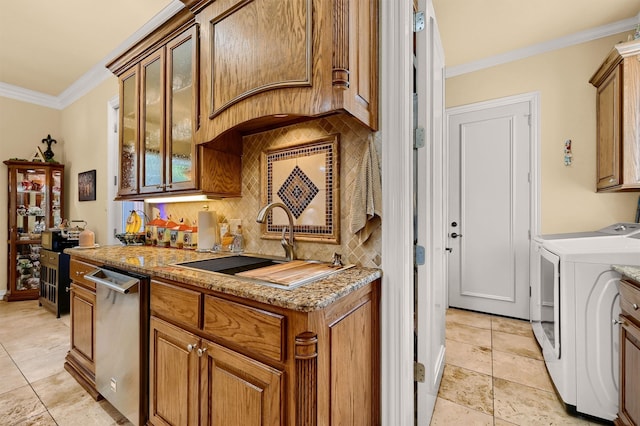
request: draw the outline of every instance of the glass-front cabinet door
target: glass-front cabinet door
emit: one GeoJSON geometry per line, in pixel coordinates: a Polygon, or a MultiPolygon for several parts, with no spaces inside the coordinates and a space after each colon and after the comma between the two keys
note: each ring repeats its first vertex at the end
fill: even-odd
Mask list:
{"type": "Polygon", "coordinates": [[[164,190],[164,164],[163,160],[165,155],[164,144],[165,103],[164,88],[164,48],[162,48],[141,63],[141,129],[141,161],[140,174],[141,178],[140,193],[158,192],[164,190]]]}
{"type": "Polygon", "coordinates": [[[129,199],[141,194],[154,194],[176,191],[194,190],[198,188],[198,175],[194,134],[197,127],[198,107],[198,27],[192,26],[143,58],[134,66],[120,75],[120,179],[118,197],[129,199]]]}
{"type": "Polygon", "coordinates": [[[64,166],[60,164],[9,160],[4,162],[8,168],[8,286],[5,300],[11,301],[18,300],[37,299],[39,294],[41,237],[42,232],[61,223],[63,218],[64,186],[64,166]]]}
{"type": "Polygon", "coordinates": [[[197,166],[194,141],[193,137],[197,122],[197,70],[195,66],[196,50],[197,28],[194,27],[167,45],[167,121],[166,140],[167,144],[166,171],[166,181],[168,189],[177,190],[192,189],[196,187],[197,166]]]}
{"type": "Polygon", "coordinates": [[[138,102],[139,84],[139,67],[137,65],[120,77],[120,84],[119,127],[120,131],[119,136],[120,142],[119,177],[118,196],[130,196],[138,193],[138,182],[139,124],[138,120],[139,114],[138,102]]]}

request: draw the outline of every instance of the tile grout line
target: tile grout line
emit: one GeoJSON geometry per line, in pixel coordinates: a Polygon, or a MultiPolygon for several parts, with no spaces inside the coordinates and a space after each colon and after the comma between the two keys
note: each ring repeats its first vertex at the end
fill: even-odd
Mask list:
{"type": "MultiPolygon", "coordinates": [[[[47,413],[56,425],[58,425],[57,421],[55,420],[53,416],[50,412],[48,407],[37,392],[33,387],[32,383],[27,377],[17,363],[14,358],[7,349],[1,341],[0,345],[25,381],[36,397],[40,402],[47,413]]],[[[30,417],[28,417],[24,420],[28,420],[42,414],[44,412],[39,412],[30,417]]],[[[13,392],[23,386],[20,386],[20,387],[10,390],[4,393],[13,392]]]]}
{"type": "Polygon", "coordinates": [[[492,413],[493,425],[495,426],[496,422],[495,394],[494,365],[494,354],[493,331],[493,318],[489,315],[490,327],[491,349],[491,379],[492,401],[492,413]]]}

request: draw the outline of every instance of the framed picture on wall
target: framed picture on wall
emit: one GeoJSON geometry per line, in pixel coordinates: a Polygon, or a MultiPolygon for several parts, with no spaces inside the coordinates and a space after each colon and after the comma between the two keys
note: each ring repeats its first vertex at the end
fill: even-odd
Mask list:
{"type": "MultiPolygon", "coordinates": [[[[291,212],[294,219],[294,231],[297,240],[306,241],[339,244],[340,238],[340,217],[338,184],[339,180],[339,136],[335,134],[323,138],[309,141],[299,145],[263,152],[261,164],[262,183],[261,194],[262,205],[274,202],[285,204],[291,212]]],[[[280,209],[274,209],[270,213],[266,223],[262,225],[262,239],[281,239],[283,230],[289,225],[288,216],[280,209]]]]}
{"type": "Polygon", "coordinates": [[[79,201],[91,201],[96,200],[96,170],[89,171],[78,173],[78,189],[79,201]]]}

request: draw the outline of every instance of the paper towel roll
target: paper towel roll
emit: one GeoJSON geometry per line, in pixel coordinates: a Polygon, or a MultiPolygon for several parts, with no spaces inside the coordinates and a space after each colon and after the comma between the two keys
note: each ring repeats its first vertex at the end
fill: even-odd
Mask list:
{"type": "Polygon", "coordinates": [[[198,211],[198,237],[197,250],[211,250],[215,244],[219,243],[218,227],[217,220],[217,215],[215,211],[198,211]]]}

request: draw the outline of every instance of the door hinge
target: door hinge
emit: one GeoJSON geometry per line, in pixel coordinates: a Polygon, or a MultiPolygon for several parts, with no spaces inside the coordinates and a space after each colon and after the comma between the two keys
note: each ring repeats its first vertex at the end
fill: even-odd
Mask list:
{"type": "Polygon", "coordinates": [[[418,127],[414,129],[414,149],[419,149],[424,147],[425,145],[425,133],[424,128],[420,127],[418,127]]]}
{"type": "Polygon", "coordinates": [[[425,13],[421,11],[417,11],[419,12],[414,13],[414,32],[419,32],[425,29],[425,13]]]}
{"type": "Polygon", "coordinates": [[[422,383],[426,382],[425,381],[425,368],[423,364],[418,362],[414,362],[414,381],[422,383]]]}
{"type": "Polygon", "coordinates": [[[425,249],[424,247],[419,245],[415,245],[414,248],[414,259],[415,265],[420,266],[425,264],[425,249]]]}

